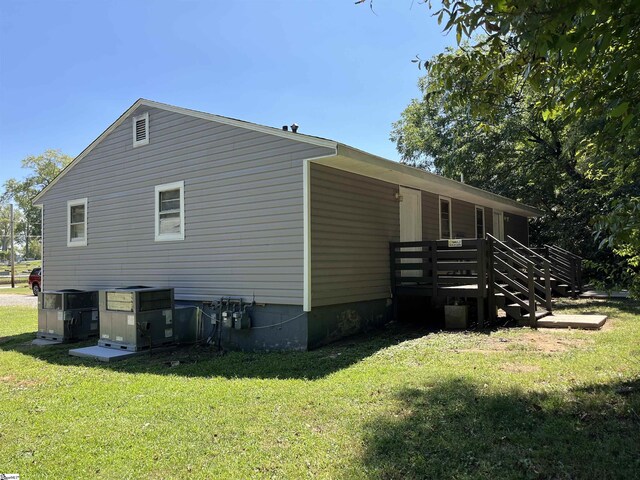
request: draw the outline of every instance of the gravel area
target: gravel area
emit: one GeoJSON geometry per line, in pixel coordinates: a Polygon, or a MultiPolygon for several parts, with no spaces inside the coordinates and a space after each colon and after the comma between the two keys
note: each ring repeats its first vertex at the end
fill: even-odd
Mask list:
{"type": "Polygon", "coordinates": [[[37,306],[37,297],[28,295],[14,294],[0,294],[0,306],[30,306],[36,308],[37,306]]]}

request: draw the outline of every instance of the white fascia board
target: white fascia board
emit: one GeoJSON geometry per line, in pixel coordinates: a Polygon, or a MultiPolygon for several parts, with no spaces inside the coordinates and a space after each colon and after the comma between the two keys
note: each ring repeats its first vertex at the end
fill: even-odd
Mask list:
{"type": "Polygon", "coordinates": [[[338,144],[334,141],[322,138],[283,130],[278,128],[266,126],[245,121],[203,112],[153,101],[149,100],[141,99],[142,104],[151,107],[182,114],[202,119],[263,133],[317,146],[331,148],[335,150],[338,144]]]}
{"type": "Polygon", "coordinates": [[[388,182],[421,190],[486,207],[493,208],[526,217],[537,217],[544,213],[535,208],[505,197],[416,168],[367,153],[342,144],[338,144],[338,155],[317,161],[317,162],[335,168],[388,182]]]}

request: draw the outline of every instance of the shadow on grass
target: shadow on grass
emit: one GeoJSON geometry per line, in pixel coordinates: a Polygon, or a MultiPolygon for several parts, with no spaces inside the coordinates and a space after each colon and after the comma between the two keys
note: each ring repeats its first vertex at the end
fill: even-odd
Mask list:
{"type": "Polygon", "coordinates": [[[419,389],[405,389],[397,397],[397,411],[368,423],[365,428],[365,452],[363,461],[371,478],[398,479],[451,478],[463,479],[528,478],[587,479],[618,478],[622,479],[637,478],[640,471],[640,382],[600,385],[565,392],[538,394],[524,394],[520,392],[488,393],[486,388],[459,379],[428,385],[419,389]]]}
{"type": "Polygon", "coordinates": [[[378,351],[404,341],[421,337],[428,334],[431,330],[413,325],[391,323],[381,328],[308,352],[281,352],[267,353],[221,352],[212,347],[204,346],[183,346],[172,350],[145,352],[135,357],[112,363],[103,363],[92,359],[69,356],[68,350],[96,345],[97,339],[76,343],[42,347],[32,346],[31,342],[35,337],[35,333],[27,333],[0,339],[0,351],[15,351],[54,364],[67,366],[80,365],[131,373],[139,372],[190,377],[313,379],[321,378],[348,367],[370,356],[378,351]],[[172,362],[179,362],[178,366],[171,366],[172,362]]]}

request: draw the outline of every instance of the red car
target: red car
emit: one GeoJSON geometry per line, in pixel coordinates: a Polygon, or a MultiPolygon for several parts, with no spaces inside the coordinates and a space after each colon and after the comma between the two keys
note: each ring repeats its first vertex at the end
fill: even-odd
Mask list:
{"type": "Polygon", "coordinates": [[[29,286],[32,291],[34,296],[37,296],[41,289],[41,284],[42,282],[41,277],[42,271],[41,266],[33,269],[29,276],[28,281],[29,286]]]}

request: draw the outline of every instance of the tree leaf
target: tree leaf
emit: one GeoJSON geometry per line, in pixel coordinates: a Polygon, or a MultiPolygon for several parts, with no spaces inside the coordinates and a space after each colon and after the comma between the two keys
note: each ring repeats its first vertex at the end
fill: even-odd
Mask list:
{"type": "Polygon", "coordinates": [[[628,108],[629,102],[622,102],[613,109],[610,111],[610,115],[612,118],[616,118],[621,116],[625,114],[626,113],[628,108]]]}

